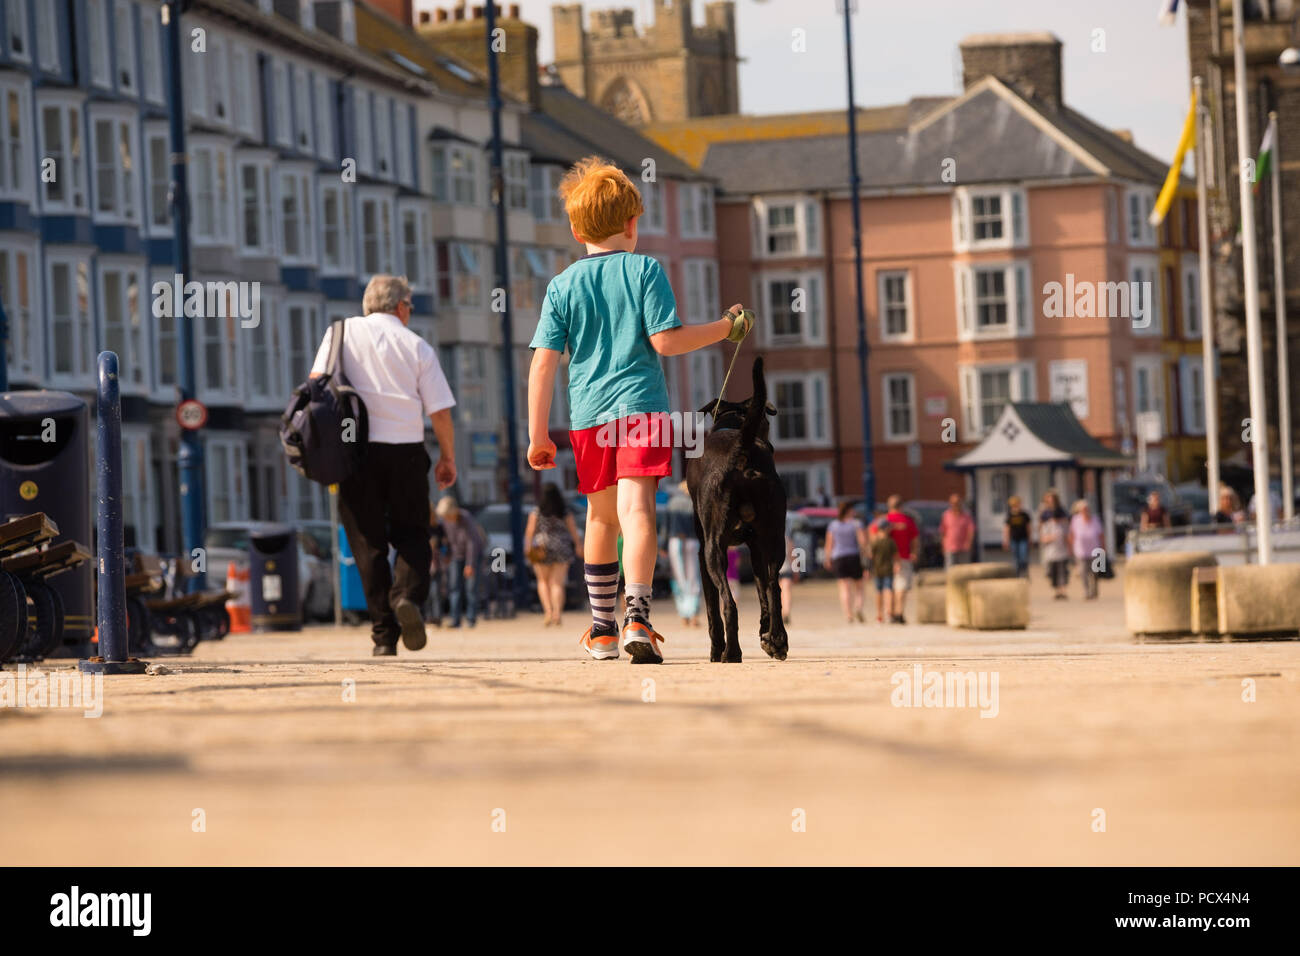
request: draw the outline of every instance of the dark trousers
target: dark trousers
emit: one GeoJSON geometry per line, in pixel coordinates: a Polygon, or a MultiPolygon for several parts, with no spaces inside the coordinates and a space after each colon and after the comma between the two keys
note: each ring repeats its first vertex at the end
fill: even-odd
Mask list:
{"type": "Polygon", "coordinates": [[[422,443],[394,444],[369,443],[362,468],[340,485],[339,512],[360,574],[376,644],[395,644],[401,631],[391,606],[403,597],[421,607],[429,591],[429,572],[432,555],[429,539],[429,457],[422,443]],[[397,553],[394,567],[390,570],[388,556],[390,543],[397,553]]]}

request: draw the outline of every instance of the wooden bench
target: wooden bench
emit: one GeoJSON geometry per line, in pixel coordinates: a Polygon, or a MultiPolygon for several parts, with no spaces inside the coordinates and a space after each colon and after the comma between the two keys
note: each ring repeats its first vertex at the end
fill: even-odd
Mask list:
{"type": "Polygon", "coordinates": [[[42,659],[52,653],[62,644],[64,611],[62,596],[48,583],[50,578],[90,560],[91,555],[80,543],[70,540],[49,544],[59,533],[57,525],[42,512],[11,519],[0,526],[0,663],[10,659],[29,661],[42,659]]]}

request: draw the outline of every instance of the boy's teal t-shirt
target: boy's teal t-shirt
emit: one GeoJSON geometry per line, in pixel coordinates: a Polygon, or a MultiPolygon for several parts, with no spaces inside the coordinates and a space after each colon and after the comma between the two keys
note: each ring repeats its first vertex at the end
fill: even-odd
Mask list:
{"type": "Polygon", "coordinates": [[[537,330],[529,347],[570,352],[568,393],[572,431],[595,427],[635,413],[669,412],[669,399],[661,362],[649,340],[649,335],[681,326],[668,277],[655,258],[625,251],[587,254],[551,280],[548,286],[537,330]]]}

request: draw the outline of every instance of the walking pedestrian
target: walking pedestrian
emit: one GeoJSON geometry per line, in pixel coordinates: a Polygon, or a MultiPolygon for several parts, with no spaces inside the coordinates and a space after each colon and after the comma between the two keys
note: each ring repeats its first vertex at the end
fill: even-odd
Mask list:
{"type": "Polygon", "coordinates": [[[560,625],[564,607],[567,578],[573,559],[582,557],[582,545],[573,516],[558,486],[549,482],[544,487],[538,506],[530,513],[525,531],[525,551],[534,571],[537,589],[545,618],[544,626],[560,625]]]}
{"type": "Polygon", "coordinates": [[[1028,577],[1030,533],[1032,526],[1032,518],[1021,509],[1021,499],[1013,494],[1007,500],[1007,513],[1003,529],[1003,547],[1011,553],[1017,576],[1028,577]]]}
{"type": "MultiPolygon", "coordinates": [[[[427,640],[421,608],[427,598],[432,557],[428,532],[429,469],[432,463],[424,443],[426,418],[431,422],[441,456],[433,470],[439,489],[449,488],[456,480],[454,432],[450,409],[456,404],[433,347],[408,327],[412,310],[411,289],[405,278],[375,274],[364,289],[363,314],[343,322],[342,367],[347,380],[364,401],[368,420],[368,441],[362,466],[339,486],[339,512],[361,579],[371,624],[374,656],[394,656],[399,635],[407,650],[420,650],[427,640]],[[389,545],[397,552],[393,568],[389,564],[389,545]]],[[[332,331],[327,331],[316,355],[311,377],[325,373],[331,348],[332,331]]]]}
{"type": "Polygon", "coordinates": [[[826,534],[824,566],[833,573],[837,580],[841,605],[846,621],[864,621],[863,610],[863,569],[860,555],[868,548],[862,522],[852,515],[852,503],[846,501],[840,505],[837,518],[828,525],[826,534]]]}
{"type": "Polygon", "coordinates": [[[666,506],[668,539],[667,553],[671,575],[671,587],[677,614],[685,627],[698,627],[702,592],[699,559],[699,542],[694,529],[693,509],[685,481],[679,485],[679,493],[671,498],[666,506]]]}
{"type": "Polygon", "coordinates": [[[446,531],[449,547],[448,589],[449,593],[449,628],[459,628],[463,617],[468,627],[475,628],[478,608],[478,571],[486,546],[486,539],[480,525],[460,507],[455,498],[449,495],[437,501],[436,511],[446,531]]]}
{"type": "Polygon", "coordinates": [[[1069,527],[1068,516],[1061,505],[1059,494],[1053,489],[1044,494],[1041,504],[1038,539],[1040,547],[1040,559],[1045,567],[1054,592],[1054,600],[1067,600],[1067,590],[1070,555],[1068,540],[1069,527]]]}
{"type": "Polygon", "coordinates": [[[1107,560],[1103,547],[1103,529],[1100,520],[1092,514],[1088,502],[1083,498],[1074,503],[1068,531],[1068,541],[1071,554],[1078,561],[1086,600],[1095,599],[1098,595],[1098,572],[1093,563],[1098,557],[1107,560]]]}

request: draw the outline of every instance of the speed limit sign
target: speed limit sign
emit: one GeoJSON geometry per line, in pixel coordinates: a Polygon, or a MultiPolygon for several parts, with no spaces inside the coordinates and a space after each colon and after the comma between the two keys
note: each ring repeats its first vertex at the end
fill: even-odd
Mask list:
{"type": "Polygon", "coordinates": [[[176,417],[178,424],[183,428],[189,430],[197,430],[202,428],[208,420],[208,411],[205,405],[195,399],[189,399],[182,402],[177,406],[176,417]]]}

